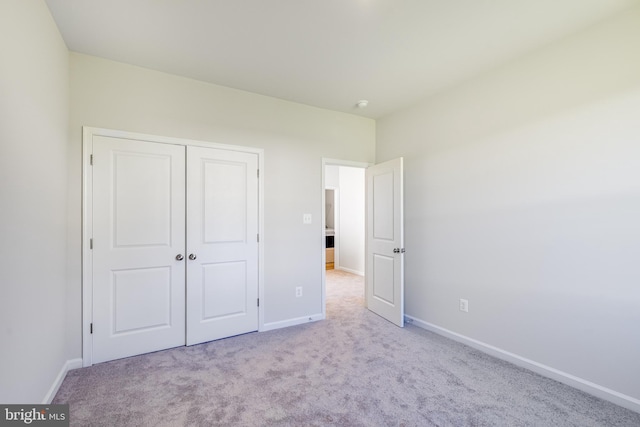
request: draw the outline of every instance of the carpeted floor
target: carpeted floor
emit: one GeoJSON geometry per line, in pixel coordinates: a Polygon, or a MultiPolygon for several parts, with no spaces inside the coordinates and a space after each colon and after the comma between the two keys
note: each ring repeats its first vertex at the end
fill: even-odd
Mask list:
{"type": "Polygon", "coordinates": [[[53,403],[70,403],[71,425],[86,426],[471,426],[640,426],[640,415],[411,325],[400,329],[363,308],[363,278],[339,271],[327,271],[327,320],[268,332],[249,334],[190,347],[183,347],[105,363],[69,372],[53,403]]]}

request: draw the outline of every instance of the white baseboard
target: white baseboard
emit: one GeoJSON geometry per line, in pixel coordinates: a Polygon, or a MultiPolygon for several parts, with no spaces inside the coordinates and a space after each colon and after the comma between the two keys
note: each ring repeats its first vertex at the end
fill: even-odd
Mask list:
{"type": "Polygon", "coordinates": [[[338,270],[343,271],[353,274],[361,276],[364,276],[364,272],[362,272],[339,266],[334,269],[338,270]]]}
{"type": "Polygon", "coordinates": [[[43,400],[42,404],[48,404],[52,401],[63,382],[65,378],[68,371],[75,369],[81,368],[83,365],[81,357],[75,359],[67,360],[63,365],[59,373],[55,379],[48,392],[45,396],[43,400]]]}
{"type": "Polygon", "coordinates": [[[504,360],[575,388],[623,407],[640,413],[640,400],[567,373],[482,342],[443,328],[405,314],[405,320],[409,323],[419,327],[462,343],[495,357],[504,360]]]}
{"type": "Polygon", "coordinates": [[[321,313],[316,314],[282,321],[275,322],[265,323],[261,331],[266,331],[278,329],[302,324],[317,321],[322,320],[326,317],[321,313]]]}

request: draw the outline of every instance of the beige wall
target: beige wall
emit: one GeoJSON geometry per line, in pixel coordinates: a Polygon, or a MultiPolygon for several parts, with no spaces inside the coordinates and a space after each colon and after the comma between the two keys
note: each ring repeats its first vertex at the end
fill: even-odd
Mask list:
{"type": "Polygon", "coordinates": [[[70,355],[66,345],[66,224],[68,97],[68,52],[46,5],[41,1],[3,0],[0,6],[0,152],[0,403],[42,403],[70,355]]]}
{"type": "Polygon", "coordinates": [[[531,53],[511,63],[430,98],[413,107],[378,121],[377,162],[404,155],[406,186],[406,313],[430,324],[495,347],[591,383],[613,396],[619,392],[627,402],[640,409],[640,341],[638,331],[640,316],[640,130],[640,9],[636,8],[585,31],[531,53]],[[458,311],[459,298],[469,299],[469,314],[458,311]]]}
{"type": "Polygon", "coordinates": [[[78,357],[80,350],[80,329],[81,145],[81,127],[88,126],[262,148],[265,160],[265,234],[265,322],[272,325],[321,313],[321,256],[323,248],[321,217],[323,208],[321,187],[322,157],[368,162],[373,161],[375,146],[375,121],[356,116],[324,110],[205,83],[84,55],[72,53],[70,57],[71,92],[69,164],[70,169],[69,188],[70,199],[69,208],[70,292],[68,296],[73,314],[69,326],[76,341],[72,344],[78,357]],[[311,213],[314,217],[312,226],[302,224],[302,213],[311,213]],[[304,286],[303,298],[295,298],[296,286],[304,286]]]}

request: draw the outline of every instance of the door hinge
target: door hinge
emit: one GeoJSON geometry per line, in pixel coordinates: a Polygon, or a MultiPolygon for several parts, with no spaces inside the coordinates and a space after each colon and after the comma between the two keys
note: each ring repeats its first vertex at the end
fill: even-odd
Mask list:
{"type": "Polygon", "coordinates": [[[91,323],[90,326],[90,334],[93,334],[93,323],[91,323]]]}
{"type": "Polygon", "coordinates": [[[259,297],[257,300],[257,305],[259,308],[259,297]]]}
{"type": "Polygon", "coordinates": [[[94,157],[92,153],[90,156],[90,165],[93,165],[94,157]]]}
{"type": "Polygon", "coordinates": [[[257,178],[261,177],[260,176],[260,171],[261,170],[257,169],[257,178]]]}
{"type": "Polygon", "coordinates": [[[91,238],[89,239],[90,249],[93,249],[93,238],[91,238]]]}
{"type": "Polygon", "coordinates": [[[260,241],[259,234],[257,234],[257,241],[259,244],[260,241]]]}

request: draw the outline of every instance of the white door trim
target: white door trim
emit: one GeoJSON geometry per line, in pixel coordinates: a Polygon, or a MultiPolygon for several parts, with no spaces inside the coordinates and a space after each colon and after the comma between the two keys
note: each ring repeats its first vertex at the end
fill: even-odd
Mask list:
{"type": "Polygon", "coordinates": [[[258,308],[258,331],[264,331],[264,153],[263,149],[179,138],[143,134],[124,131],[89,127],[83,126],[82,174],[82,307],[82,359],[84,368],[93,364],[91,324],[93,319],[92,307],[93,303],[92,279],[93,275],[93,258],[90,243],[93,233],[92,227],[93,219],[93,184],[91,171],[92,141],[94,136],[101,136],[186,146],[196,146],[213,148],[257,154],[259,171],[258,184],[258,232],[260,237],[258,247],[258,293],[260,300],[260,304],[258,308]]]}
{"type": "Polygon", "coordinates": [[[326,158],[322,158],[321,169],[321,221],[319,225],[319,231],[322,237],[321,274],[321,288],[322,286],[321,299],[322,319],[326,319],[326,255],[324,239],[325,239],[325,233],[324,226],[326,221],[325,204],[325,167],[331,165],[361,168],[365,169],[374,164],[372,163],[360,162],[345,160],[326,158]]]}

